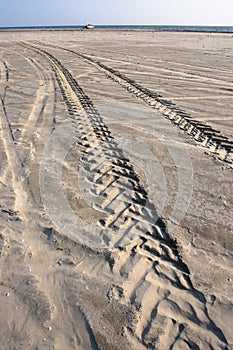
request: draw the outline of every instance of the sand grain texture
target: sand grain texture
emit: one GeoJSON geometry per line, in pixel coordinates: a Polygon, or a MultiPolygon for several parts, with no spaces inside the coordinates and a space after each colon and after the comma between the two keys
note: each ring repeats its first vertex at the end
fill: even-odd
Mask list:
{"type": "Polygon", "coordinates": [[[0,349],[162,349],[233,349],[232,326],[232,280],[233,276],[232,251],[232,119],[231,112],[233,93],[232,70],[230,63],[233,53],[231,34],[173,33],[159,33],[151,31],[66,31],[0,32],[0,134],[1,167],[0,172],[0,349]]]}

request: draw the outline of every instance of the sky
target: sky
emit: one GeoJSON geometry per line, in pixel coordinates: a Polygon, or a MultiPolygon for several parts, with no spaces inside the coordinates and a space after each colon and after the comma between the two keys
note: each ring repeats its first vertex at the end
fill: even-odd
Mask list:
{"type": "Polygon", "coordinates": [[[83,25],[87,23],[92,23],[96,25],[118,24],[145,25],[208,25],[233,26],[233,0],[0,0],[0,27],[13,26],[76,25],[83,25]]]}

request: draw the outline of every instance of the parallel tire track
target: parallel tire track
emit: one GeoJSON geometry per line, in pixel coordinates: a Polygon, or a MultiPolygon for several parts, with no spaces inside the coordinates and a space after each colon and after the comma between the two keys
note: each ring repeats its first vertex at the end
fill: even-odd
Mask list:
{"type": "Polygon", "coordinates": [[[118,71],[109,67],[102,63],[84,54],[75,52],[75,51],[64,49],[71,52],[95,66],[98,70],[102,71],[107,77],[120,85],[136,97],[141,99],[150,106],[158,110],[163,116],[171,121],[171,122],[197,142],[207,148],[221,160],[230,164],[233,164],[233,157],[232,153],[233,145],[233,141],[226,136],[222,135],[220,131],[213,128],[207,124],[199,121],[191,117],[191,115],[181,109],[172,102],[163,98],[162,96],[144,87],[118,71]]]}
{"type": "Polygon", "coordinates": [[[159,94],[146,88],[118,71],[96,60],[85,54],[53,45],[48,45],[51,47],[69,52],[70,52],[83,59],[94,66],[101,71],[110,79],[115,82],[116,82],[136,97],[142,99],[147,104],[153,108],[158,110],[164,117],[168,119],[176,126],[196,142],[207,149],[220,160],[228,163],[232,168],[233,160],[233,140],[223,135],[220,131],[213,128],[209,125],[191,117],[191,115],[181,109],[174,103],[165,99],[159,94]]]}
{"type": "Polygon", "coordinates": [[[70,73],[58,59],[45,50],[32,46],[27,46],[49,60],[54,71],[71,120],[77,126],[78,140],[77,145],[82,155],[81,164],[86,178],[91,185],[90,189],[93,195],[95,206],[105,214],[105,219],[100,219],[99,225],[108,229],[108,236],[103,237],[104,242],[109,245],[115,244],[115,249],[110,253],[105,255],[111,269],[123,281],[121,286],[113,285],[108,295],[110,299],[119,299],[132,305],[139,317],[135,329],[124,331],[135,338],[147,349],[172,349],[177,346],[181,349],[227,349],[227,341],[222,332],[208,315],[205,296],[194,288],[190,279],[188,267],[182,260],[178,252],[176,242],[169,236],[164,223],[158,216],[154,205],[149,201],[147,193],[141,184],[139,178],[130,162],[118,146],[93,103],[70,73]],[[119,240],[113,240],[116,233],[119,240]],[[204,336],[207,330],[208,339],[204,336]]]}

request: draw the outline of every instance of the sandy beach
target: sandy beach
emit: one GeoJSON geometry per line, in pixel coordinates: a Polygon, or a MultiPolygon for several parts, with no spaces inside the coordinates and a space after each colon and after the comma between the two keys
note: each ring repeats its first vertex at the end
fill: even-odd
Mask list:
{"type": "Polygon", "coordinates": [[[232,208],[233,150],[233,77],[232,70],[233,48],[233,35],[225,33],[158,32],[150,30],[38,30],[24,31],[0,31],[0,340],[1,350],[71,350],[141,350],[145,349],[176,350],[198,349],[203,350],[233,350],[233,297],[232,208]]]}

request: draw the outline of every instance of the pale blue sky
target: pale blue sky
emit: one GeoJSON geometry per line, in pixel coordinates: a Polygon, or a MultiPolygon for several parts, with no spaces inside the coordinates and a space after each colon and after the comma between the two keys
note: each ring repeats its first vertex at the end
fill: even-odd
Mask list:
{"type": "Polygon", "coordinates": [[[0,27],[8,26],[59,25],[82,25],[88,22],[95,24],[124,24],[187,25],[226,25],[233,26],[233,0],[114,0],[39,0],[0,0],[0,27]]]}

